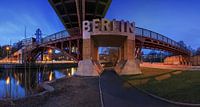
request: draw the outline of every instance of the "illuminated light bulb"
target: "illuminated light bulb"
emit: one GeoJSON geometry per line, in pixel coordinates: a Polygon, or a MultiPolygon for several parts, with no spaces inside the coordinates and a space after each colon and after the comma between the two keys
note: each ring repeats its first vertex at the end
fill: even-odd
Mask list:
{"type": "Polygon", "coordinates": [[[49,49],[48,52],[50,54],[52,54],[53,50],[51,49],[49,49]]]}
{"type": "Polygon", "coordinates": [[[8,47],[7,45],[6,50],[9,51],[10,49],[9,45],[8,47]]]}

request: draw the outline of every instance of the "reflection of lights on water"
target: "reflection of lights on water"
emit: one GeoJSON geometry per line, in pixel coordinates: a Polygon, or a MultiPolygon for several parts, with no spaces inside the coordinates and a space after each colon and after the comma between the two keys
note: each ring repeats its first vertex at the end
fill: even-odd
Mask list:
{"type": "Polygon", "coordinates": [[[48,62],[49,60],[50,59],[48,55],[46,58],[48,62]]]}
{"type": "Polygon", "coordinates": [[[75,71],[75,68],[71,68],[71,75],[74,75],[75,71]]]}
{"type": "Polygon", "coordinates": [[[6,83],[7,85],[10,84],[10,77],[7,77],[6,79],[6,83]]]}
{"type": "Polygon", "coordinates": [[[52,77],[53,73],[51,72],[50,71],[49,80],[50,82],[52,79],[52,77]]]}
{"type": "Polygon", "coordinates": [[[69,78],[71,75],[70,71],[68,74],[69,78]]]}
{"type": "Polygon", "coordinates": [[[19,80],[17,80],[17,85],[19,85],[19,80]]]}
{"type": "Polygon", "coordinates": [[[42,75],[40,71],[38,74],[38,82],[40,83],[42,80],[42,75]]]}
{"type": "Polygon", "coordinates": [[[69,77],[74,75],[76,71],[76,69],[75,68],[71,68],[71,69],[68,73],[68,75],[69,77]]]}

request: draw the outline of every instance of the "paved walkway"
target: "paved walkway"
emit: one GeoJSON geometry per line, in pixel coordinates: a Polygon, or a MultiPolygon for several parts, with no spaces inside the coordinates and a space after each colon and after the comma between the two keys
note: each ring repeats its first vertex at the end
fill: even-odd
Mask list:
{"type": "Polygon", "coordinates": [[[127,83],[125,82],[120,78],[117,75],[113,70],[106,70],[104,71],[100,78],[101,87],[103,95],[103,99],[104,107],[179,107],[179,106],[167,103],[156,99],[143,93],[132,87],[127,83]]]}

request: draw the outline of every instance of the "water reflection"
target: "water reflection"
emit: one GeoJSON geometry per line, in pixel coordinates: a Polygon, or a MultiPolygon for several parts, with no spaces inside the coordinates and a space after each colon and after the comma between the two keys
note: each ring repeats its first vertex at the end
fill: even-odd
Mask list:
{"type": "Polygon", "coordinates": [[[71,67],[73,68],[59,69],[54,69],[46,70],[30,69],[25,71],[24,69],[0,69],[0,99],[15,99],[20,98],[34,94],[40,92],[38,91],[42,91],[42,89],[38,87],[40,83],[42,83],[45,81],[50,81],[61,78],[66,77],[64,76],[69,77],[73,76],[77,69],[78,68],[71,67]]]}
{"type": "Polygon", "coordinates": [[[53,80],[52,79],[52,72],[51,70],[49,77],[49,81],[53,80]]]}

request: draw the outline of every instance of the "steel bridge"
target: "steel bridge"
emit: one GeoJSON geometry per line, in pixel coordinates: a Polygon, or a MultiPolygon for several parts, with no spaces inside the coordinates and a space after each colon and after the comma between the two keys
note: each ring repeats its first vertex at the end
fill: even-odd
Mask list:
{"type": "MultiPolygon", "coordinates": [[[[26,48],[26,53],[31,53],[30,54],[28,54],[28,58],[34,59],[45,51],[46,51],[49,49],[55,49],[59,50],[65,54],[63,55],[65,55],[71,58],[76,61],[78,61],[82,59],[82,36],[72,36],[68,35],[66,30],[64,30],[48,36],[43,38],[41,43],[39,44],[32,45],[31,48],[27,49],[26,48]]],[[[136,26],[135,32],[136,38],[135,36],[136,46],[135,50],[136,57],[139,53],[140,54],[141,49],[152,49],[166,51],[173,53],[175,55],[177,55],[190,56],[190,52],[188,49],[177,42],[167,37],[155,32],[145,29],[137,27],[136,26]]]]}

